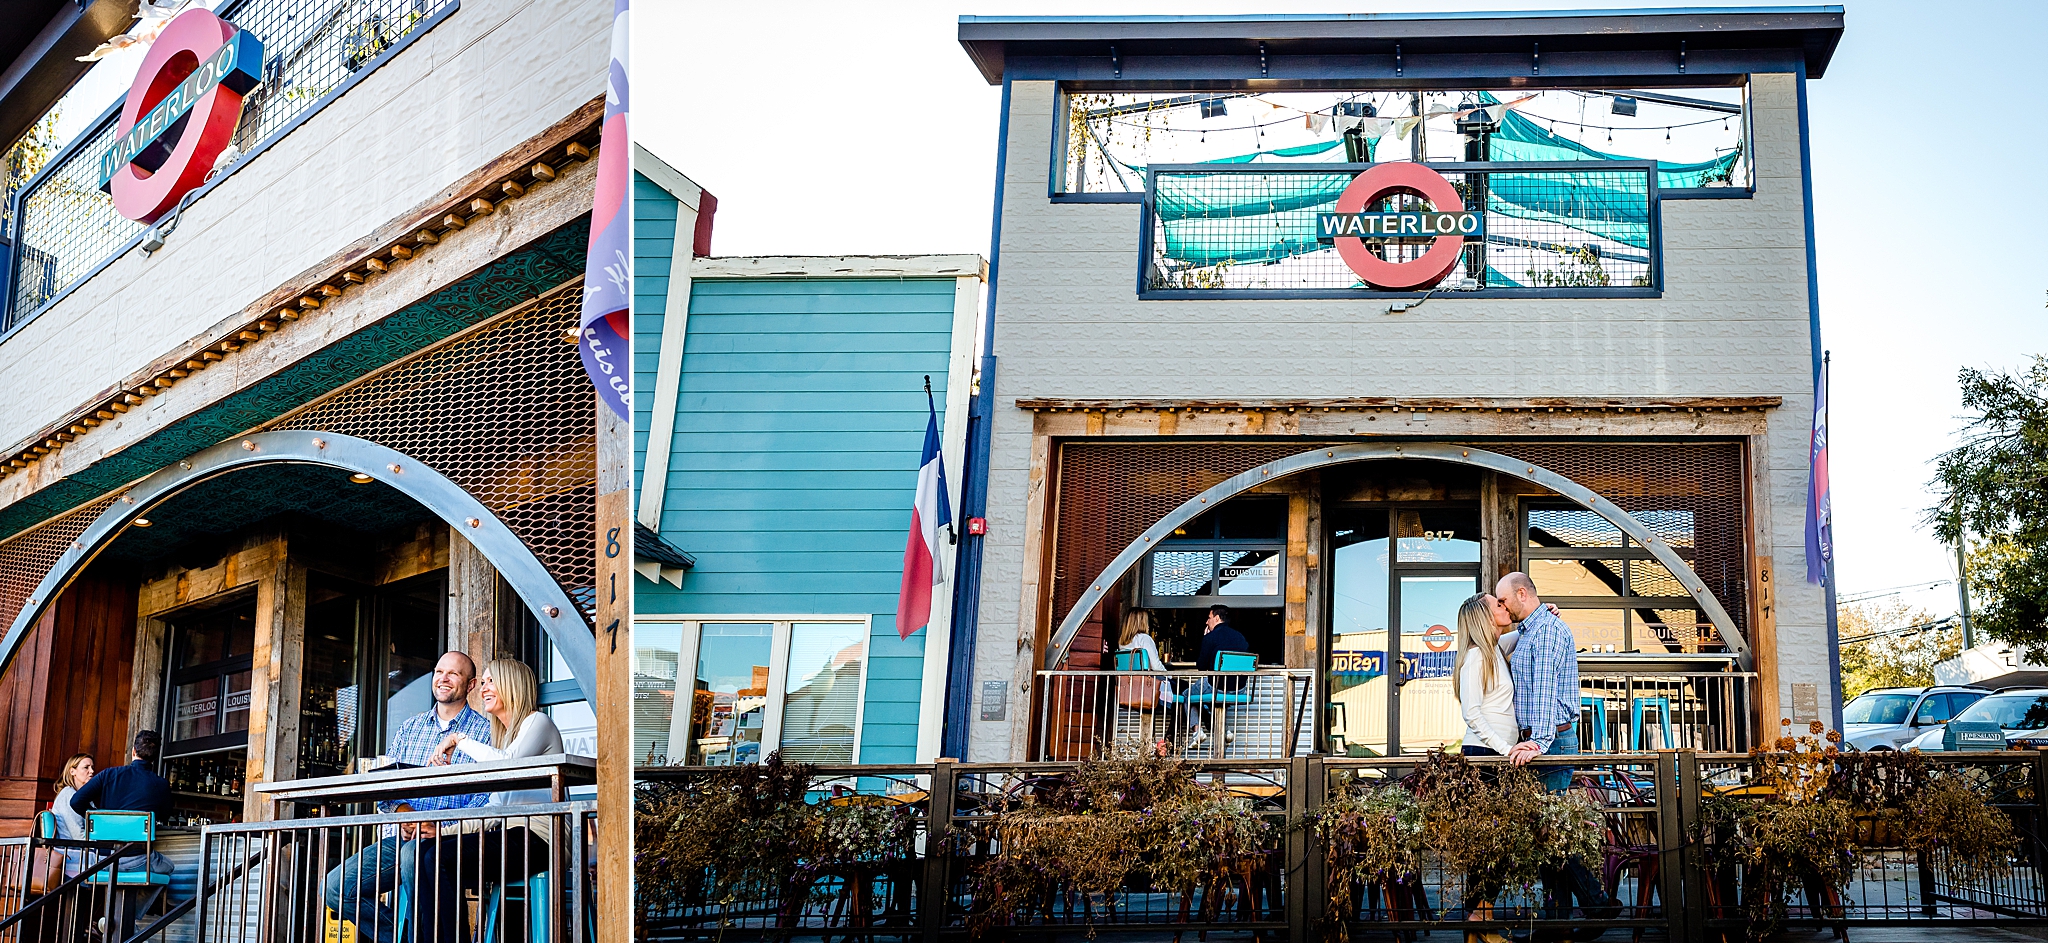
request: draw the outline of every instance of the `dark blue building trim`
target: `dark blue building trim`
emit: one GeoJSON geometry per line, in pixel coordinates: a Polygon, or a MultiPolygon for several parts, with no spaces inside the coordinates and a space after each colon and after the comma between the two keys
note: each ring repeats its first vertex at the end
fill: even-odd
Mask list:
{"type": "MultiPolygon", "coordinates": [[[[1818,395],[1824,349],[1822,343],[1813,196],[1807,80],[1803,65],[1796,73],[1798,113],[1810,322],[1811,357],[1814,392],[1818,395]]],[[[1828,561],[1823,588],[1825,596],[1829,675],[1832,688],[1832,727],[1839,731],[1843,726],[1839,631],[1837,613],[1835,567],[1832,555],[1828,561]]],[[[1812,469],[1809,465],[1808,501],[1811,501],[1812,469]]]]}
{"type": "Polygon", "coordinates": [[[1262,74],[1258,55],[1168,56],[1120,55],[1114,66],[1105,48],[1099,55],[1012,58],[1005,64],[1005,80],[1052,80],[1072,83],[1080,91],[1129,90],[1159,83],[1200,83],[1204,89],[1312,90],[1317,88],[1458,89],[1495,85],[1529,89],[1601,87],[1681,88],[1736,84],[1752,73],[1797,71],[1806,59],[1799,48],[1690,51],[1682,71],[1674,50],[1571,53],[1544,49],[1541,74],[1531,75],[1529,53],[1403,53],[1398,67],[1391,49],[1381,55],[1270,56],[1262,74]]]}
{"type": "MultiPolygon", "coordinates": [[[[1000,267],[1000,253],[1011,105],[1011,82],[1003,81],[995,190],[988,270],[987,310],[984,319],[978,395],[971,401],[961,509],[962,518],[986,517],[997,363],[994,346],[1000,267]]],[[[986,536],[965,533],[963,527],[957,551],[945,709],[940,755],[965,760],[969,742],[981,582],[986,536]]]]}

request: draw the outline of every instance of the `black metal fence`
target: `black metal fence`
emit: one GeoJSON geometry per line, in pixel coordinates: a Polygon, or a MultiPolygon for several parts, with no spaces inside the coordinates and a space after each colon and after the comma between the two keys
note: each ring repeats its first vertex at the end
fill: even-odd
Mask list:
{"type": "MultiPolygon", "coordinates": [[[[649,882],[646,842],[641,842],[637,939],[646,940],[833,938],[1048,937],[1056,933],[1130,936],[1202,932],[1207,939],[1319,939],[1343,924],[1354,939],[1425,931],[1597,929],[1683,941],[1740,940],[1753,917],[1744,908],[1784,895],[1781,920],[1788,926],[2048,924],[2048,893],[2041,880],[2048,863],[2048,753],[1936,754],[1925,758],[1932,777],[1957,777],[2010,819],[2019,838],[1995,876],[1958,882],[1878,827],[1858,835],[1857,871],[1846,887],[1802,897],[1803,888],[1765,888],[1705,821],[1715,802],[1761,800],[1756,761],[1748,755],[1664,751],[1536,760],[1537,768],[1573,770],[1570,789],[1592,801],[1604,823],[1600,854],[1583,861],[1587,878],[1620,907],[1546,910],[1547,885],[1500,890],[1479,917],[1468,911],[1466,877],[1432,861],[1414,872],[1342,890],[1329,885],[1326,852],[1309,826],[1328,799],[1347,790],[1400,781],[1424,764],[1426,757],[1364,758],[1306,756],[1268,762],[1187,760],[1199,780],[1221,783],[1272,827],[1267,848],[1225,863],[1191,889],[1169,894],[1131,883],[1108,897],[1060,887],[997,922],[982,920],[997,889],[977,878],[1001,844],[994,832],[999,813],[1051,788],[1077,764],[1057,763],[838,767],[821,769],[808,799],[816,803],[883,805],[906,817],[915,838],[899,851],[802,868],[782,893],[710,899],[708,874],[661,884],[649,882]]],[[[638,786],[644,810],[711,768],[642,768],[638,786]]]]}
{"type": "MultiPolygon", "coordinates": [[[[254,34],[265,45],[261,84],[246,95],[233,144],[245,156],[265,146],[303,117],[458,0],[243,0],[223,5],[222,17],[254,34]]],[[[0,333],[33,318],[45,305],[136,237],[145,226],[121,216],[98,183],[98,161],[114,145],[122,102],[116,101],[17,192],[11,214],[14,259],[4,311],[0,311],[0,333]]]]}
{"type": "MultiPolygon", "coordinates": [[[[1480,230],[1464,236],[1456,264],[1439,284],[1440,290],[1535,294],[1559,292],[1652,293],[1660,287],[1656,176],[1653,162],[1603,162],[1595,166],[1566,163],[1428,165],[1456,188],[1465,210],[1479,215],[1480,230]]],[[[1371,289],[1340,255],[1336,242],[1356,236],[1328,236],[1324,228],[1341,194],[1368,165],[1246,164],[1238,165],[1162,165],[1148,171],[1140,290],[1203,298],[1219,292],[1312,292],[1330,296],[1371,289]]],[[[1388,263],[1412,262],[1434,249],[1434,237],[1418,236],[1368,240],[1370,251],[1388,263]]],[[[1365,207],[1368,213],[1431,213],[1447,211],[1403,190],[1365,207]]]]}

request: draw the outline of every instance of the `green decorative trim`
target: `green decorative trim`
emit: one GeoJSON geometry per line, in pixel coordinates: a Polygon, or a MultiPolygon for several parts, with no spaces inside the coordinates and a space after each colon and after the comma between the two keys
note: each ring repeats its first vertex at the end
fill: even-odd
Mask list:
{"type": "Polygon", "coordinates": [[[274,374],[0,510],[0,539],[8,538],[136,480],[204,448],[252,429],[335,389],[542,294],[584,273],[590,222],[587,214],[485,265],[477,271],[312,354],[274,374]]]}

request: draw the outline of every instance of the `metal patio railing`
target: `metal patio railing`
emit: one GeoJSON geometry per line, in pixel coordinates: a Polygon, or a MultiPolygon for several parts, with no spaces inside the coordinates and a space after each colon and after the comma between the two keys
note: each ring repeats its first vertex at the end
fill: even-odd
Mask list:
{"type": "MultiPolygon", "coordinates": [[[[459,0],[231,0],[219,9],[224,18],[263,41],[264,57],[261,85],[246,94],[234,144],[245,155],[252,155],[332,97],[352,77],[370,70],[407,38],[458,4],[459,0]]],[[[18,190],[10,210],[13,262],[0,320],[0,335],[31,319],[54,298],[94,270],[143,231],[145,225],[122,217],[98,183],[98,161],[114,145],[122,101],[116,101],[18,190]]]]}
{"type": "MultiPolygon", "coordinates": [[[[1427,759],[1300,756],[1282,762],[1186,760],[1199,779],[1223,779],[1246,807],[1277,825],[1265,850],[1225,869],[1231,879],[1203,883],[1190,894],[1161,893],[1138,881],[1122,888],[1112,905],[1070,887],[1031,901],[997,926],[972,923],[989,905],[974,877],[1000,846],[996,816],[1033,795],[1053,795],[1072,763],[956,763],[818,768],[807,801],[881,804],[908,817],[915,839],[893,853],[799,869],[780,893],[760,889],[721,901],[705,897],[709,874],[637,878],[637,918],[640,940],[745,940],[819,936],[871,939],[1049,938],[1052,933],[1119,936],[1222,932],[1296,940],[1321,939],[1340,920],[1356,939],[1415,939],[1425,932],[1480,929],[1546,932],[1571,928],[1654,934],[1679,943],[1741,939],[1746,893],[1743,865],[1720,850],[1702,818],[1703,803],[1754,788],[1755,760],[1746,755],[1666,751],[1537,759],[1534,767],[1574,769],[1571,788],[1591,801],[1604,820],[1600,851],[1583,862],[1604,893],[1622,905],[1616,913],[1544,913],[1541,888],[1505,888],[1491,899],[1491,922],[1467,922],[1465,877],[1427,860],[1419,870],[1349,889],[1349,910],[1333,911],[1325,850],[1306,824],[1341,791],[1398,783],[1427,759]]],[[[2048,897],[2040,877],[2048,863],[2048,751],[1928,755],[1934,776],[1961,776],[2013,821],[2018,835],[2009,870],[1992,879],[1949,884],[1913,853],[1869,835],[1858,876],[1832,904],[1789,902],[1787,926],[1907,925],[1928,928],[1972,926],[2048,926],[2048,897]]],[[[660,809],[693,780],[720,774],[721,768],[649,767],[638,770],[640,809],[660,809]]],[[[643,819],[637,826],[646,835],[662,826],[643,819]]]]}
{"type": "Polygon", "coordinates": [[[1042,671],[1037,674],[1037,760],[1073,761],[1094,757],[1105,745],[1167,742],[1183,756],[1222,759],[1275,759],[1309,751],[1314,722],[1311,700],[1315,673],[1302,669],[1261,669],[1245,672],[1042,671]]]}
{"type": "MultiPolygon", "coordinates": [[[[1653,294],[1662,285],[1655,163],[1644,160],[1597,163],[1429,163],[1457,189],[1468,212],[1483,212],[1483,233],[1466,237],[1459,262],[1438,288],[1487,294],[1653,294]]],[[[1169,164],[1148,169],[1139,291],[1171,297],[1205,297],[1234,292],[1315,292],[1334,297],[1369,289],[1319,230],[1319,215],[1333,212],[1336,199],[1369,164],[1169,164]]],[[[1369,243],[1386,262],[1409,261],[1431,248],[1428,238],[1369,243]]],[[[1442,211],[1404,192],[1366,209],[1372,213],[1442,211]]]]}

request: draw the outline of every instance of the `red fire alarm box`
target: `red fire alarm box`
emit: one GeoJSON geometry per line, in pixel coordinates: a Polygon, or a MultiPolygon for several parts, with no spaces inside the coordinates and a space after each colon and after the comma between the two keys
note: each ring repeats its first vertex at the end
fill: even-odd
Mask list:
{"type": "Polygon", "coordinates": [[[985,518],[979,517],[967,518],[966,525],[966,533],[973,535],[985,535],[987,532],[987,522],[985,518]]]}

